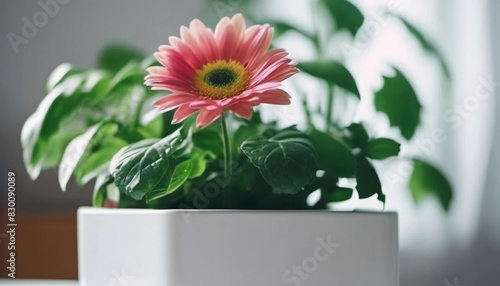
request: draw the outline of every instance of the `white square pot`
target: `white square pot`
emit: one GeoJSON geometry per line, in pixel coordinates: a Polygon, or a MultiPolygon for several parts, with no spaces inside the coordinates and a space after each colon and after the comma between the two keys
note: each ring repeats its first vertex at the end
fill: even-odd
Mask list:
{"type": "Polygon", "coordinates": [[[335,286],[398,286],[398,227],[397,214],[389,212],[277,211],[225,210],[154,210],[132,209],[102,209],[83,207],[78,210],[78,233],[79,277],[81,286],[274,286],[282,285],[335,286]]]}

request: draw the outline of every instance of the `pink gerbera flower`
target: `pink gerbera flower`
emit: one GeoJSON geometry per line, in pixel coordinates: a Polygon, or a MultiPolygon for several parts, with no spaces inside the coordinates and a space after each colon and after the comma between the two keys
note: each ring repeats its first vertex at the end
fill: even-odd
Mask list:
{"type": "Polygon", "coordinates": [[[253,107],[262,103],[286,105],[290,103],[289,94],[283,90],[278,88],[282,81],[298,72],[293,61],[286,57],[289,54],[282,49],[275,49],[268,51],[273,37],[273,29],[268,25],[255,25],[246,29],[244,18],[240,13],[231,18],[225,17],[218,24],[214,33],[200,21],[196,19],[191,22],[189,28],[181,26],[181,38],[175,37],[169,37],[170,45],[162,45],[154,55],[162,65],[148,68],[149,74],[146,78],[146,84],[157,90],[168,90],[173,92],[154,103],[161,112],[177,108],[173,118],[173,124],[180,122],[198,110],[197,127],[202,128],[210,124],[228,110],[241,117],[250,119],[253,112],[253,107]]]}

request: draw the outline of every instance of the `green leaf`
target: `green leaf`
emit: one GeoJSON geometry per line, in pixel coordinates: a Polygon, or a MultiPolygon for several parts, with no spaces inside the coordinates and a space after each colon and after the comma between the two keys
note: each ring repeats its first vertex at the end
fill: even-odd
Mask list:
{"type": "Polygon", "coordinates": [[[93,194],[93,199],[92,199],[94,208],[95,207],[103,207],[106,196],[107,188],[108,184],[112,183],[112,179],[110,175],[108,174],[102,174],[97,177],[94,187],[93,194]]]}
{"type": "Polygon", "coordinates": [[[220,157],[223,152],[223,145],[221,135],[216,131],[212,129],[206,128],[197,131],[193,133],[192,138],[194,145],[199,148],[210,152],[216,157],[220,157]]]}
{"type": "Polygon", "coordinates": [[[377,111],[383,112],[388,116],[391,126],[395,126],[399,128],[403,136],[408,140],[412,138],[415,133],[416,129],[420,122],[420,117],[421,105],[411,85],[402,73],[397,69],[395,69],[396,75],[393,77],[384,77],[384,85],[379,91],[375,93],[375,107],[377,111]]]}
{"type": "Polygon", "coordinates": [[[65,191],[68,182],[75,168],[83,155],[87,149],[92,139],[102,125],[102,123],[100,123],[91,127],[83,134],[73,139],[69,144],[65,150],[60,164],[58,172],[58,176],[59,184],[62,190],[65,191]]]}
{"type": "Polygon", "coordinates": [[[353,189],[347,188],[343,188],[339,187],[328,197],[329,202],[339,202],[348,200],[352,197],[353,193],[353,189]]]}
{"type": "Polygon", "coordinates": [[[368,143],[369,139],[369,137],[365,128],[364,127],[361,123],[352,123],[351,125],[347,127],[347,129],[350,133],[348,137],[352,146],[358,148],[365,149],[368,143]]]}
{"type": "Polygon", "coordinates": [[[323,61],[301,62],[297,64],[297,68],[302,71],[312,76],[322,79],[326,80],[329,84],[338,86],[346,90],[355,95],[359,98],[360,96],[356,83],[353,77],[349,71],[340,63],[336,61],[330,60],[332,61],[323,61]]]}
{"type": "Polygon", "coordinates": [[[331,15],[336,25],[336,30],[346,29],[354,36],[362,25],[364,20],[364,16],[357,7],[348,1],[344,0],[323,0],[324,4],[331,15]]]}
{"type": "Polygon", "coordinates": [[[112,86],[111,93],[115,93],[124,88],[128,88],[132,86],[138,85],[143,87],[144,83],[144,78],[148,73],[142,68],[138,62],[132,61],[119,70],[115,75],[112,80],[112,86]]]}
{"type": "Polygon", "coordinates": [[[207,167],[207,158],[214,159],[218,157],[213,157],[212,153],[208,151],[199,149],[194,147],[189,156],[190,156],[192,163],[192,168],[190,173],[189,178],[195,178],[201,176],[205,171],[207,167]]]}
{"type": "Polygon", "coordinates": [[[250,138],[254,138],[259,137],[265,132],[269,129],[274,129],[276,126],[276,122],[272,122],[266,123],[263,122],[259,112],[255,111],[251,119],[251,120],[242,119],[238,117],[232,117],[239,121],[238,124],[239,127],[234,133],[232,140],[230,140],[234,147],[233,149],[235,153],[235,156],[239,156],[241,151],[241,144],[246,140],[250,138]]]}
{"type": "Polygon", "coordinates": [[[356,176],[357,184],[356,189],[358,193],[360,199],[364,199],[370,197],[375,194],[378,194],[378,200],[385,202],[385,196],[382,192],[381,183],[377,174],[375,170],[368,160],[363,157],[359,157],[356,172],[356,176]]]}
{"type": "Polygon", "coordinates": [[[241,147],[242,151],[259,170],[265,180],[273,189],[274,193],[280,193],[293,194],[298,192],[305,186],[314,181],[317,169],[317,156],[310,138],[306,134],[299,131],[294,128],[289,128],[275,132],[268,132],[267,136],[262,137],[255,139],[251,139],[244,141],[241,147]]]}
{"type": "Polygon", "coordinates": [[[85,78],[82,76],[74,75],[67,79],[50,92],[41,102],[36,112],[38,117],[42,120],[40,130],[40,138],[48,138],[55,133],[63,121],[63,120],[67,119],[76,112],[80,108],[80,104],[85,100],[82,93],[81,86],[85,83],[85,78]]]}
{"type": "Polygon", "coordinates": [[[60,164],[65,150],[70,142],[76,137],[82,134],[86,130],[80,130],[80,128],[74,127],[73,130],[67,130],[61,131],[61,130],[49,139],[43,160],[42,169],[46,169],[50,168],[55,167],[60,164]]]}
{"type": "Polygon", "coordinates": [[[386,138],[377,138],[369,141],[367,149],[367,156],[373,159],[379,160],[383,160],[388,158],[392,156],[398,156],[400,149],[400,144],[392,139],[386,138]]]}
{"type": "MultiPolygon", "coordinates": [[[[196,117],[192,116],[191,116],[187,118],[180,124],[180,123],[172,125],[171,122],[172,122],[175,111],[176,110],[170,110],[172,111],[163,112],[159,115],[162,117],[163,125],[162,132],[162,136],[160,137],[164,137],[169,135],[176,131],[179,127],[179,126],[183,126],[183,130],[190,130],[190,127],[194,126],[195,120],[196,122],[196,117]]],[[[155,110],[153,111],[157,112],[159,111],[155,110]]]]}
{"type": "Polygon", "coordinates": [[[323,170],[329,173],[332,173],[339,177],[353,177],[355,173],[356,160],[349,147],[344,143],[321,131],[313,129],[310,134],[315,149],[318,155],[319,169],[323,170]]]}
{"type": "Polygon", "coordinates": [[[446,78],[450,78],[451,76],[449,68],[444,58],[434,45],[434,44],[429,41],[416,27],[401,16],[397,15],[396,17],[400,19],[407,29],[417,40],[420,44],[424,50],[436,56],[440,64],[442,71],[446,78]]]}
{"type": "MultiPolygon", "coordinates": [[[[148,122],[145,126],[141,126],[137,127],[137,131],[145,138],[157,138],[162,137],[163,132],[164,128],[164,123],[162,114],[161,113],[153,119],[148,122]]],[[[153,112],[158,113],[155,109],[153,112]]]]}
{"type": "Polygon", "coordinates": [[[118,126],[113,123],[99,123],[89,128],[85,133],[84,133],[71,141],[65,150],[59,167],[58,176],[60,186],[63,191],[65,191],[68,182],[78,165],[80,165],[82,160],[89,156],[90,152],[99,145],[103,138],[112,134],[116,133],[118,126]]]}
{"type": "Polygon", "coordinates": [[[409,187],[415,202],[418,203],[424,198],[428,196],[437,196],[443,208],[447,211],[449,210],[453,195],[452,187],[446,178],[439,170],[427,163],[417,159],[413,159],[414,169],[409,182],[409,187]]]}
{"type": "MultiPolygon", "coordinates": [[[[112,158],[119,150],[127,145],[126,141],[119,138],[113,137],[107,137],[103,138],[98,147],[93,150],[88,152],[88,156],[82,157],[76,167],[73,173],[74,173],[77,184],[82,185],[86,184],[97,176],[102,173],[109,173],[109,164],[112,158]]],[[[115,134],[109,134],[106,136],[111,136],[115,134]]]]}
{"type": "Polygon", "coordinates": [[[172,177],[168,186],[166,195],[174,191],[180,187],[190,176],[193,168],[193,160],[189,159],[189,160],[184,161],[177,165],[174,170],[172,177]]]}
{"type": "Polygon", "coordinates": [[[85,100],[92,103],[95,103],[104,98],[108,93],[111,87],[111,81],[112,79],[110,74],[102,71],[92,71],[87,73],[87,77],[85,82],[82,88],[82,93],[86,94],[85,100]]]}
{"type": "Polygon", "coordinates": [[[127,46],[118,44],[113,44],[106,47],[101,53],[99,57],[99,67],[110,71],[114,73],[119,71],[121,69],[132,60],[140,61],[143,57],[142,53],[137,50],[127,46]]]}
{"type": "Polygon", "coordinates": [[[193,167],[193,163],[192,160],[186,160],[175,166],[175,168],[167,184],[164,185],[167,187],[161,188],[157,188],[151,191],[147,192],[146,196],[148,205],[151,201],[159,199],[172,193],[176,190],[189,178],[191,171],[193,167]]]}
{"type": "Polygon", "coordinates": [[[63,63],[54,69],[49,76],[47,80],[46,87],[47,92],[49,92],[53,89],[60,83],[70,76],[73,75],[77,74],[81,72],[81,70],[74,68],[72,64],[67,63],[63,63]]]}
{"type": "Polygon", "coordinates": [[[211,157],[214,155],[209,151],[203,150],[196,148],[192,148],[189,153],[176,160],[182,163],[177,164],[172,174],[164,184],[165,188],[156,188],[155,190],[151,191],[146,194],[147,202],[148,206],[153,207],[162,201],[153,202],[169,195],[168,200],[181,196],[183,195],[177,193],[176,197],[171,195],[190,179],[198,177],[202,175],[206,169],[207,165],[207,157],[211,157]],[[185,160],[183,162],[183,158],[190,158],[185,160]]]}
{"type": "Polygon", "coordinates": [[[153,139],[147,139],[134,143],[123,148],[113,157],[110,166],[110,172],[114,178],[115,183],[122,193],[130,196],[134,199],[139,200],[147,193],[153,193],[159,190],[168,188],[168,182],[175,168],[175,159],[173,155],[181,144],[182,138],[180,130],[178,130],[161,140],[153,139]]]}
{"type": "Polygon", "coordinates": [[[23,150],[23,159],[28,172],[32,179],[37,179],[43,164],[43,159],[46,154],[50,138],[56,133],[62,124],[79,110],[81,104],[84,99],[81,93],[80,88],[84,81],[84,77],[80,75],[72,75],[67,78],[56,86],[52,90],[42,101],[35,112],[27,119],[23,126],[21,133],[21,142],[23,150]]]}
{"type": "Polygon", "coordinates": [[[322,177],[318,177],[315,182],[311,185],[312,189],[316,189],[318,185],[321,191],[321,196],[314,206],[314,208],[327,208],[327,204],[333,202],[338,202],[347,200],[351,198],[353,193],[353,190],[349,188],[344,188],[337,185],[339,178],[334,174],[326,172],[322,177]]]}
{"type": "MultiPolygon", "coordinates": [[[[142,85],[137,84],[135,85],[127,85],[119,86],[119,88],[113,88],[111,92],[107,96],[106,106],[103,108],[111,115],[113,120],[122,123],[130,128],[134,126],[139,126],[140,122],[140,113],[139,109],[146,98],[147,94],[145,87],[142,85]]],[[[137,134],[138,133],[134,128],[133,132],[137,134]]]]}

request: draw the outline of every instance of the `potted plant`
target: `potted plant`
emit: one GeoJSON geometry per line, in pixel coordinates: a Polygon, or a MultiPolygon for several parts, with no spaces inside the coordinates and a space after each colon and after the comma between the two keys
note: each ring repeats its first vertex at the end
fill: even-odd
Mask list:
{"type": "MultiPolygon", "coordinates": [[[[384,205],[385,197],[372,161],[398,156],[401,144],[391,138],[372,138],[361,122],[342,125],[332,119],[333,87],[339,87],[348,95],[359,99],[359,92],[353,77],[339,61],[319,60],[297,63],[290,59],[284,49],[270,49],[274,29],[268,24],[247,27],[241,13],[230,18],[222,18],[213,32],[197,19],[181,29],[181,38],[173,37],[151,57],[144,59],[134,50],[117,46],[109,47],[100,58],[101,68],[96,70],[78,69],[68,64],[60,65],[48,78],[47,95],[33,115],[25,123],[21,136],[24,160],[31,178],[35,180],[41,170],[57,166],[60,185],[63,191],[72,175],[81,186],[95,179],[93,208],[83,207],[78,212],[79,275],[81,285],[219,285],[398,285],[398,241],[397,214],[392,212],[336,212],[327,210],[330,205],[357,196],[362,199],[375,196],[384,205]],[[254,108],[261,104],[288,104],[296,97],[280,88],[280,83],[300,71],[322,80],[328,88],[325,112],[311,111],[304,100],[305,128],[290,126],[282,128],[275,122],[265,122],[254,108]],[[352,188],[338,183],[345,177],[356,183],[352,188]]],[[[418,124],[420,106],[411,86],[402,73],[395,68],[395,77],[384,77],[384,86],[376,93],[375,105],[408,140],[412,137],[418,124]],[[410,107],[399,106],[403,102],[410,107]]],[[[437,169],[421,160],[415,159],[415,169],[409,183],[416,199],[427,193],[436,192],[444,206],[448,207],[451,196],[449,185],[437,169]]],[[[283,31],[284,23],[275,23],[283,31]]]]}

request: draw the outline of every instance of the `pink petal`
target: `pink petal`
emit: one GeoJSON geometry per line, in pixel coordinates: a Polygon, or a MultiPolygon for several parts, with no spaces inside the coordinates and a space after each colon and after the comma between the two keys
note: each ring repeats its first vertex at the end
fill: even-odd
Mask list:
{"type": "Polygon", "coordinates": [[[230,98],[227,98],[220,100],[219,104],[223,107],[226,107],[231,106],[239,102],[240,101],[239,97],[234,97],[230,98]]]}
{"type": "Polygon", "coordinates": [[[230,17],[225,17],[221,19],[216,26],[215,31],[215,35],[217,42],[218,40],[219,42],[220,36],[221,38],[227,26],[231,25],[231,20],[228,18],[230,17]]]}
{"type": "Polygon", "coordinates": [[[261,55],[265,53],[270,48],[274,34],[274,28],[273,28],[266,24],[267,25],[263,25],[266,31],[266,32],[264,40],[260,46],[260,50],[258,50],[258,54],[261,55]]]}
{"type": "Polygon", "coordinates": [[[167,84],[177,85],[181,87],[191,86],[192,85],[192,81],[188,81],[187,79],[181,77],[180,78],[178,74],[176,75],[150,74],[145,77],[146,84],[150,83],[154,83],[167,84]]]}
{"type": "Polygon", "coordinates": [[[158,75],[162,75],[166,76],[167,74],[168,73],[166,68],[162,66],[153,66],[146,69],[146,70],[148,73],[158,75]]]}
{"type": "Polygon", "coordinates": [[[290,104],[290,95],[286,92],[284,90],[278,89],[274,89],[276,90],[269,90],[259,94],[253,97],[250,97],[247,99],[245,101],[254,106],[263,103],[281,105],[286,105],[290,104]]]}
{"type": "MultiPolygon", "coordinates": [[[[182,79],[186,81],[191,81],[192,77],[196,72],[196,70],[192,63],[188,60],[189,58],[185,56],[175,49],[169,46],[165,48],[160,47],[160,52],[156,52],[154,55],[157,60],[165,67],[167,75],[182,79]],[[176,71],[173,73],[169,71],[176,71]]],[[[151,73],[152,75],[156,75],[155,73],[151,73]]],[[[163,72],[162,75],[166,75],[163,72]]]]}
{"type": "Polygon", "coordinates": [[[172,124],[176,124],[182,121],[188,117],[192,114],[198,110],[190,108],[188,104],[184,104],[186,105],[181,105],[176,111],[174,114],[172,122],[172,124]]]}
{"type": "Polygon", "coordinates": [[[258,71],[254,72],[252,79],[259,78],[264,78],[266,77],[275,70],[282,66],[284,66],[288,65],[291,60],[285,57],[276,57],[278,58],[271,59],[264,65],[261,66],[258,71]]]}
{"type": "Polygon", "coordinates": [[[298,69],[293,66],[283,66],[278,69],[274,71],[268,76],[260,81],[278,81],[280,82],[298,73],[298,69]]]}
{"type": "Polygon", "coordinates": [[[191,94],[195,95],[191,88],[187,84],[180,80],[175,78],[156,76],[149,75],[146,78],[145,84],[152,87],[153,90],[161,89],[165,89],[176,93],[191,94]]]}
{"type": "Polygon", "coordinates": [[[221,107],[220,102],[220,100],[202,99],[204,100],[195,100],[190,102],[189,106],[192,108],[198,109],[202,109],[213,110],[218,109],[221,107]]]}
{"type": "Polygon", "coordinates": [[[239,14],[235,14],[231,20],[236,32],[238,35],[238,39],[241,39],[245,33],[246,27],[245,21],[241,13],[237,13],[239,14]]]}
{"type": "Polygon", "coordinates": [[[283,49],[274,49],[272,50],[267,52],[253,62],[253,64],[248,66],[248,69],[252,71],[254,73],[258,73],[262,70],[266,68],[271,63],[275,61],[280,58],[286,57],[289,54],[283,49]]]}
{"type": "Polygon", "coordinates": [[[261,60],[259,60],[260,66],[254,69],[252,77],[250,86],[260,83],[271,82],[280,82],[286,79],[292,75],[298,73],[298,71],[295,67],[296,62],[292,62],[289,58],[286,58],[287,53],[281,52],[276,52],[270,51],[263,55],[261,60]]]}
{"type": "Polygon", "coordinates": [[[240,48],[244,50],[241,56],[240,60],[250,65],[255,61],[267,51],[271,43],[272,38],[273,34],[273,30],[267,24],[262,26],[257,26],[255,30],[252,30],[253,26],[248,29],[244,39],[242,43],[243,46],[240,48]]]}
{"type": "Polygon", "coordinates": [[[220,114],[224,111],[221,109],[211,110],[201,109],[201,111],[197,118],[196,123],[196,127],[201,129],[209,125],[222,115],[220,114]]]}
{"type": "Polygon", "coordinates": [[[172,94],[164,97],[158,100],[153,105],[157,106],[159,111],[166,111],[171,110],[183,104],[188,103],[192,100],[193,100],[193,96],[189,95],[181,94],[172,94]]]}
{"type": "Polygon", "coordinates": [[[193,46],[197,46],[197,43],[195,38],[191,31],[187,27],[183,26],[181,26],[180,32],[182,40],[188,45],[193,46]]]}
{"type": "MultiPolygon", "coordinates": [[[[207,29],[205,25],[198,19],[191,20],[189,29],[195,36],[195,37],[200,35],[203,34],[206,30],[207,29]]],[[[199,37],[198,39],[195,40],[199,40],[199,37]]]]}
{"type": "Polygon", "coordinates": [[[253,108],[251,105],[242,103],[240,103],[238,104],[232,105],[229,109],[235,114],[240,117],[250,120],[252,116],[253,112],[253,108]]]}
{"type": "Polygon", "coordinates": [[[281,82],[267,82],[258,85],[252,88],[252,91],[256,93],[260,93],[266,91],[266,90],[275,89],[281,86],[281,82]]]}
{"type": "Polygon", "coordinates": [[[197,18],[190,23],[190,28],[199,48],[198,52],[204,57],[204,62],[211,62],[215,60],[218,56],[218,51],[213,33],[200,21],[197,18]]]}
{"type": "Polygon", "coordinates": [[[217,38],[217,42],[220,53],[221,58],[225,59],[227,61],[234,59],[235,49],[235,47],[237,47],[239,41],[237,33],[235,29],[232,25],[227,25],[219,38],[217,38]]]}
{"type": "MultiPolygon", "coordinates": [[[[193,48],[196,48],[190,46],[185,43],[180,39],[176,37],[170,37],[169,40],[171,44],[175,51],[176,52],[173,54],[178,54],[186,63],[191,69],[192,67],[193,72],[197,69],[201,68],[203,64],[203,60],[201,56],[197,52],[193,51],[193,48]]],[[[160,46],[160,51],[162,51],[161,48],[160,46]]]]}

